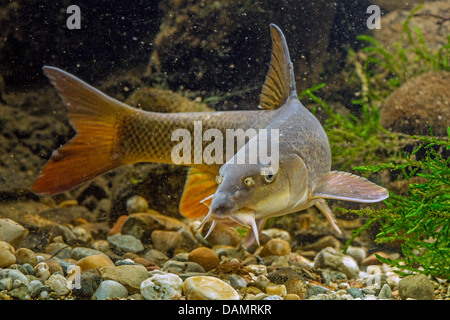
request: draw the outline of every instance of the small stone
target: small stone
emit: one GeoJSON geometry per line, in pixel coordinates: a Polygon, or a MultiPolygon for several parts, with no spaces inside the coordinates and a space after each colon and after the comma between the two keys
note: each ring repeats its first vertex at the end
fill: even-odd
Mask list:
{"type": "Polygon", "coordinates": [[[186,226],[185,224],[175,218],[165,216],[155,211],[150,212],[142,213],[136,213],[130,214],[128,218],[124,223],[122,227],[122,234],[128,234],[133,236],[143,241],[151,238],[151,233],[156,230],[176,231],[186,226]]]}
{"type": "Polygon", "coordinates": [[[322,237],[315,242],[311,244],[307,245],[301,247],[302,250],[307,251],[311,250],[315,251],[319,251],[325,248],[329,247],[338,250],[342,247],[342,245],[340,241],[334,237],[330,235],[329,235],[322,237]]]}
{"type": "Polygon", "coordinates": [[[81,273],[79,280],[79,285],[75,285],[72,291],[73,296],[79,299],[90,299],[95,293],[102,280],[102,276],[97,269],[91,269],[81,273]]]}
{"type": "Polygon", "coordinates": [[[123,215],[119,216],[114,225],[109,231],[107,236],[111,236],[116,234],[120,234],[122,230],[123,225],[128,217],[128,215],[123,215]]]}
{"type": "Polygon", "coordinates": [[[56,294],[62,296],[60,295],[64,295],[69,294],[70,290],[68,286],[68,280],[63,276],[59,274],[54,274],[53,273],[47,281],[47,282],[51,287],[56,294]]]}
{"type": "Polygon", "coordinates": [[[154,248],[163,252],[167,252],[174,249],[182,246],[183,242],[183,238],[179,232],[173,231],[156,230],[151,233],[151,238],[154,248]]]}
{"type": "Polygon", "coordinates": [[[28,290],[30,294],[33,298],[40,294],[45,288],[41,281],[37,280],[31,280],[28,286],[28,290]]]}
{"type": "Polygon", "coordinates": [[[291,248],[289,242],[286,241],[279,238],[276,238],[269,240],[264,246],[260,254],[261,257],[269,256],[272,255],[283,256],[288,254],[291,253],[291,248]]]}
{"type": "Polygon", "coordinates": [[[206,247],[202,247],[195,249],[189,253],[188,260],[192,262],[195,262],[202,266],[205,270],[205,271],[209,271],[215,268],[219,265],[220,261],[218,255],[212,250],[206,247]]]}
{"type": "Polygon", "coordinates": [[[287,294],[284,298],[284,300],[301,300],[299,296],[296,294],[294,294],[290,293],[292,294],[287,294]]]}
{"type": "Polygon", "coordinates": [[[231,274],[229,277],[229,281],[231,286],[235,289],[239,290],[247,287],[247,282],[244,278],[240,276],[235,274],[231,274]]]}
{"type": "Polygon", "coordinates": [[[306,285],[305,285],[304,281],[299,278],[292,278],[288,280],[287,280],[284,285],[285,285],[287,293],[290,294],[294,294],[296,295],[302,300],[306,299],[307,293],[306,285]]]}
{"type": "Polygon", "coordinates": [[[333,293],[333,291],[329,289],[319,285],[312,285],[311,287],[307,289],[307,297],[309,298],[316,295],[322,294],[333,293]]]}
{"type": "Polygon", "coordinates": [[[358,288],[349,288],[347,289],[348,295],[349,293],[352,297],[357,298],[363,298],[364,296],[362,290],[358,288]]]}
{"type": "Polygon", "coordinates": [[[26,277],[23,273],[18,270],[12,269],[2,269],[4,270],[0,270],[0,279],[3,278],[11,278],[12,281],[18,280],[23,283],[28,283],[28,281],[26,277]]]}
{"type": "Polygon", "coordinates": [[[280,268],[276,270],[269,273],[267,277],[272,283],[279,284],[283,284],[287,281],[292,278],[299,278],[299,276],[297,272],[291,268],[280,268]]]}
{"type": "Polygon", "coordinates": [[[104,267],[100,269],[101,275],[104,280],[113,280],[118,282],[125,286],[130,294],[139,293],[140,291],[140,286],[143,281],[148,278],[148,271],[144,266],[140,265],[121,265],[123,266],[109,267],[104,267]]]}
{"type": "Polygon", "coordinates": [[[91,269],[99,269],[103,267],[113,267],[114,263],[107,255],[103,254],[96,254],[94,255],[90,255],[86,257],[79,260],[76,265],[80,267],[80,268],[83,272],[88,270],[91,269]]]}
{"type": "Polygon", "coordinates": [[[363,247],[359,247],[349,246],[346,251],[346,254],[352,257],[360,264],[367,256],[367,248],[363,247]]]}
{"type": "Polygon", "coordinates": [[[25,237],[27,236],[28,230],[18,223],[10,219],[6,218],[0,218],[0,240],[8,243],[17,248],[25,237]]]}
{"type": "Polygon", "coordinates": [[[3,241],[0,241],[0,267],[4,268],[16,263],[16,259],[14,247],[7,242],[3,241]]]}
{"type": "Polygon", "coordinates": [[[7,290],[11,290],[13,285],[13,282],[11,278],[3,278],[5,279],[0,279],[0,291],[7,290]]]}
{"type": "Polygon", "coordinates": [[[25,264],[27,263],[33,267],[37,266],[37,259],[36,255],[31,249],[25,248],[18,248],[20,249],[16,250],[15,254],[17,261],[18,264],[25,264]]]}
{"type": "Polygon", "coordinates": [[[361,263],[362,266],[376,265],[380,265],[383,263],[377,258],[376,254],[377,255],[383,258],[390,258],[389,255],[383,252],[376,252],[374,253],[373,253],[363,260],[361,263]]]}
{"type": "Polygon", "coordinates": [[[49,267],[45,262],[41,262],[37,264],[34,269],[36,277],[42,280],[46,280],[50,277],[51,273],[50,272],[49,267]]]}
{"type": "Polygon", "coordinates": [[[135,195],[131,197],[126,201],[126,207],[128,212],[131,213],[141,213],[146,212],[149,208],[148,203],[144,197],[137,195],[135,195]]]}
{"type": "Polygon", "coordinates": [[[376,293],[373,289],[369,288],[365,288],[361,289],[364,294],[369,295],[375,295],[376,293]]]}
{"type": "Polygon", "coordinates": [[[142,265],[147,268],[148,271],[153,271],[151,270],[159,269],[159,267],[153,262],[141,257],[137,257],[133,259],[134,262],[142,265]]]}
{"type": "Polygon", "coordinates": [[[144,253],[143,257],[148,260],[151,261],[155,262],[157,265],[161,267],[162,266],[169,260],[169,257],[167,255],[160,251],[155,249],[150,249],[144,253]]]}
{"type": "Polygon", "coordinates": [[[49,268],[50,273],[53,274],[57,273],[58,272],[61,274],[63,274],[63,269],[61,265],[58,261],[52,260],[44,260],[43,262],[47,264],[49,268]]]}
{"type": "Polygon", "coordinates": [[[265,297],[261,300],[283,300],[283,298],[277,295],[270,295],[265,297]]]}
{"type": "Polygon", "coordinates": [[[392,291],[389,285],[388,284],[384,284],[381,289],[378,295],[378,299],[391,299],[392,297],[392,291]]]}
{"type": "Polygon", "coordinates": [[[357,262],[351,256],[345,255],[333,248],[327,247],[318,253],[314,260],[314,268],[329,268],[333,270],[342,272],[346,275],[348,279],[354,279],[358,278],[360,270],[359,270],[357,262]]]}
{"type": "Polygon", "coordinates": [[[279,238],[288,242],[292,241],[291,240],[291,237],[289,233],[285,230],[278,228],[270,228],[262,230],[262,233],[266,235],[271,238],[279,238]]]}
{"type": "MultiPolygon", "coordinates": [[[[218,245],[225,245],[235,247],[240,244],[242,240],[242,236],[237,232],[236,228],[230,227],[222,223],[217,223],[215,227],[208,237],[207,240],[211,247],[218,245]]],[[[210,226],[207,223],[203,228],[201,232],[203,237],[205,236],[208,231],[210,226]]]]}
{"type": "Polygon", "coordinates": [[[127,298],[128,294],[128,292],[126,288],[121,284],[115,281],[111,280],[106,280],[101,282],[94,294],[93,297],[97,299],[97,300],[118,299],[123,298],[121,299],[127,298]]]}
{"type": "Polygon", "coordinates": [[[186,279],[183,284],[183,290],[186,296],[186,300],[239,300],[239,295],[230,285],[219,279],[209,276],[194,276],[186,279]]]}
{"type": "Polygon", "coordinates": [[[283,297],[287,295],[287,290],[285,286],[285,285],[274,284],[272,283],[268,285],[267,285],[265,289],[266,294],[273,295],[277,295],[281,297],[283,297]]]}
{"type": "Polygon", "coordinates": [[[129,235],[116,234],[111,236],[107,237],[107,241],[117,249],[122,252],[129,252],[138,253],[144,250],[144,247],[141,241],[133,236],[129,235]]]}
{"type": "Polygon", "coordinates": [[[92,248],[99,251],[100,252],[105,253],[109,251],[110,247],[110,245],[108,241],[106,240],[97,240],[92,243],[92,248]]]}
{"type": "Polygon", "coordinates": [[[267,267],[264,265],[247,265],[245,268],[250,272],[257,276],[260,275],[267,275],[267,267]]]}
{"type": "Polygon", "coordinates": [[[425,275],[421,274],[411,275],[404,278],[400,280],[399,285],[399,291],[400,297],[404,300],[410,298],[418,300],[431,300],[433,296],[434,291],[434,287],[432,283],[425,275]]]}
{"type": "Polygon", "coordinates": [[[104,253],[97,250],[89,248],[81,247],[77,247],[73,249],[71,253],[71,258],[75,260],[80,260],[88,256],[93,255],[97,255],[102,254],[104,253]]]}
{"type": "Polygon", "coordinates": [[[175,297],[181,296],[182,290],[183,280],[178,276],[174,274],[168,273],[162,274],[155,274],[141,283],[140,291],[142,296],[147,300],[171,300],[175,297]]]}

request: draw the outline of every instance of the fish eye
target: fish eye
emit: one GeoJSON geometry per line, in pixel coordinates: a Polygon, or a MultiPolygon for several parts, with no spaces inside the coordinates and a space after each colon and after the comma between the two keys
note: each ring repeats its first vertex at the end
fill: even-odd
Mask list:
{"type": "Polygon", "coordinates": [[[223,179],[223,177],[219,175],[218,174],[215,178],[216,183],[219,185],[222,183],[223,179]]]}
{"type": "Polygon", "coordinates": [[[244,179],[244,184],[248,187],[253,187],[255,185],[255,181],[252,179],[254,178],[248,177],[244,179]]]}
{"type": "Polygon", "coordinates": [[[275,175],[272,169],[270,169],[264,174],[264,178],[267,183],[271,183],[274,179],[275,175]]]}

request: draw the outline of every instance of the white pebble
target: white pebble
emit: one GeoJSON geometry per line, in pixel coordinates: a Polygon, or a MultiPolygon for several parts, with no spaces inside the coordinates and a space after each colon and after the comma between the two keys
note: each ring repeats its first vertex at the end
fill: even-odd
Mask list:
{"type": "Polygon", "coordinates": [[[61,296],[64,295],[68,294],[70,292],[67,279],[63,276],[59,274],[54,274],[52,275],[51,275],[47,281],[47,282],[53,289],[55,293],[61,296]]]}
{"type": "Polygon", "coordinates": [[[43,262],[41,262],[37,264],[34,269],[37,278],[38,278],[42,280],[47,280],[50,276],[49,266],[45,263],[43,262]]]}
{"type": "Polygon", "coordinates": [[[169,272],[164,274],[155,274],[141,283],[140,290],[143,297],[148,300],[170,300],[176,296],[181,296],[182,290],[183,280],[178,276],[169,272]]]}
{"type": "Polygon", "coordinates": [[[214,277],[208,276],[194,276],[186,279],[183,284],[183,290],[186,296],[186,300],[239,300],[239,295],[230,285],[219,279],[214,277]]]}

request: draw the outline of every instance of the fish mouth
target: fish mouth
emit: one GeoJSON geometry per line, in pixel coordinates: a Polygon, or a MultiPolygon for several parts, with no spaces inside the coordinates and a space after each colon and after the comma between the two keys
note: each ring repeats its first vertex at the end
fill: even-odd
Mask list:
{"type": "Polygon", "coordinates": [[[242,208],[232,212],[231,214],[223,215],[218,216],[213,214],[210,209],[208,213],[201,222],[197,229],[198,230],[204,226],[208,221],[212,220],[211,225],[207,233],[204,238],[206,239],[211,233],[215,227],[218,221],[230,226],[242,226],[252,230],[254,234],[255,239],[258,245],[260,245],[259,240],[259,233],[255,218],[255,210],[247,208],[242,208]]]}

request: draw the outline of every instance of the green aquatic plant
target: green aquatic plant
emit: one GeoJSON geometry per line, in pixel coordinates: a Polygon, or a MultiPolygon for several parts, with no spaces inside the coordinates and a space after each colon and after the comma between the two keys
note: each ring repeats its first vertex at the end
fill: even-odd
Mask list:
{"type": "Polygon", "coordinates": [[[390,192],[390,197],[384,201],[385,205],[384,209],[345,210],[341,211],[367,216],[364,226],[354,231],[351,238],[347,241],[345,249],[363,232],[369,229],[376,224],[380,224],[380,231],[376,236],[375,243],[385,243],[400,242],[403,257],[399,259],[393,259],[378,257],[382,262],[407,270],[446,278],[450,276],[450,159],[448,155],[450,151],[450,126],[448,132],[448,139],[438,139],[434,137],[427,137],[411,136],[421,144],[408,154],[404,153],[404,160],[399,163],[385,163],[373,166],[361,166],[353,169],[364,172],[377,172],[383,170],[400,173],[409,183],[406,195],[401,195],[390,192]]]}
{"type": "MultiPolygon", "coordinates": [[[[332,107],[314,93],[325,86],[325,84],[321,84],[308,89],[300,93],[299,98],[307,97],[320,107],[327,114],[327,118],[324,124],[324,128],[327,133],[330,143],[333,159],[333,164],[337,170],[346,170],[352,166],[367,163],[373,164],[378,163],[387,158],[394,160],[400,158],[402,146],[406,144],[406,139],[401,135],[395,134],[386,130],[381,126],[379,121],[380,115],[378,107],[372,103],[358,103],[360,111],[360,116],[358,117],[352,114],[343,115],[335,111],[332,107]]],[[[312,112],[317,112],[315,107],[312,112]]]]}

